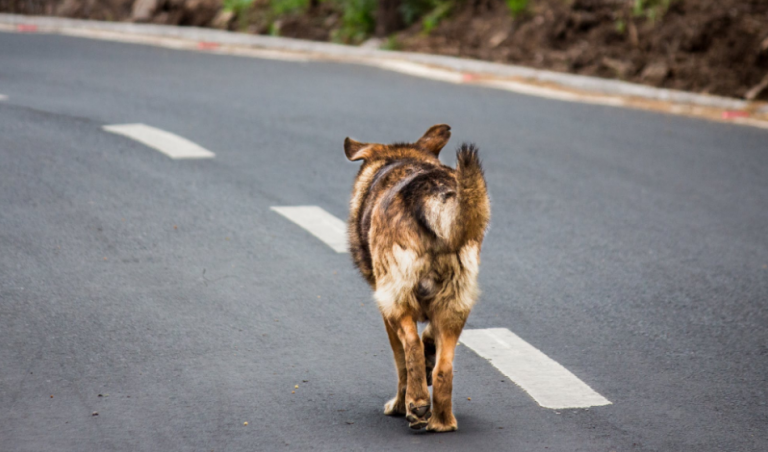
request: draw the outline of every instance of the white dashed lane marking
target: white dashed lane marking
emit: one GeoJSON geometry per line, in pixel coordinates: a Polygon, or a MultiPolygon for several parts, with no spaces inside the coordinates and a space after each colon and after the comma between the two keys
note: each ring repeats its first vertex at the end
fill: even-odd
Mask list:
{"type": "Polygon", "coordinates": [[[584,408],[611,404],[611,402],[596,392],[561,365],[507,329],[503,328],[466,330],[461,333],[460,342],[484,358],[529,394],[540,406],[553,409],[584,408]]]}
{"type": "Polygon", "coordinates": [[[344,253],[348,251],[348,246],[345,222],[339,219],[317,206],[303,206],[279,207],[271,207],[271,209],[300,226],[325,243],[338,253],[344,253]]]}
{"type": "Polygon", "coordinates": [[[0,94],[0,101],[3,101],[8,99],[8,96],[6,95],[0,94]]]}
{"type": "Polygon", "coordinates": [[[214,153],[184,138],[169,132],[143,124],[137,124],[109,125],[102,127],[106,131],[125,136],[137,141],[147,146],[155,149],[173,159],[192,159],[211,158],[216,157],[214,153]]]}

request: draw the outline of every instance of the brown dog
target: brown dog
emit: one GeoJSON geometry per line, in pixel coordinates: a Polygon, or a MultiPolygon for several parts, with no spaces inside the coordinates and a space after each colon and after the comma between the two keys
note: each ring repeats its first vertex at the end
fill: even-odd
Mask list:
{"type": "Polygon", "coordinates": [[[473,145],[462,145],[457,152],[458,164],[455,170],[440,163],[437,155],[450,138],[450,126],[434,125],[415,143],[390,145],[362,143],[346,138],[344,146],[348,160],[364,160],[355,182],[350,206],[349,235],[351,252],[354,262],[375,292],[374,296],[382,313],[394,356],[399,379],[396,396],[385,405],[384,412],[388,415],[405,415],[412,428],[443,432],[457,430],[457,423],[452,412],[452,365],[455,347],[468,315],[479,294],[477,283],[480,249],[490,215],[490,203],[477,151],[473,145]],[[419,339],[417,327],[418,321],[430,322],[419,339]],[[432,412],[428,389],[430,382],[434,382],[432,412]]]}

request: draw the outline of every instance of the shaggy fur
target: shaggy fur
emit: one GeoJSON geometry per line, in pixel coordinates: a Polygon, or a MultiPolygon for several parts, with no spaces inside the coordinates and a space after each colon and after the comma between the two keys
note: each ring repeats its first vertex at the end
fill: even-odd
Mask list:
{"type": "Polygon", "coordinates": [[[386,415],[405,415],[412,428],[442,432],[456,430],[457,424],[452,411],[452,365],[455,347],[464,324],[479,294],[477,283],[481,245],[490,217],[490,204],[477,150],[473,145],[463,144],[457,152],[457,169],[440,164],[438,154],[450,138],[450,126],[434,125],[415,143],[386,145],[359,142],[346,138],[344,147],[347,158],[353,161],[364,160],[355,182],[350,206],[349,231],[350,250],[355,264],[374,291],[374,297],[381,311],[394,355],[398,376],[397,395],[384,406],[386,415]],[[421,337],[418,336],[417,322],[429,322],[421,337]],[[434,383],[432,404],[429,396],[428,385],[434,383]]]}

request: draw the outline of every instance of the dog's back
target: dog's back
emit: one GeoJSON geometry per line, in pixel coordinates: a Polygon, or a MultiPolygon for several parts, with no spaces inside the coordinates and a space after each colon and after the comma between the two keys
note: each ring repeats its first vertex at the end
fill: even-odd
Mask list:
{"type": "MultiPolygon", "coordinates": [[[[349,234],[353,259],[363,275],[376,291],[380,307],[392,308],[392,289],[401,295],[406,291],[414,291],[420,312],[445,283],[476,267],[477,255],[491,214],[485,183],[476,148],[464,144],[457,152],[458,161],[456,170],[441,164],[436,155],[451,135],[447,126],[440,125],[430,129],[422,140],[412,144],[379,145],[358,143],[348,140],[345,146],[351,159],[357,157],[365,160],[356,180],[350,209],[349,234]],[[462,262],[462,253],[469,262],[462,262]]],[[[427,313],[422,311],[418,318],[424,318],[427,313]]]]}

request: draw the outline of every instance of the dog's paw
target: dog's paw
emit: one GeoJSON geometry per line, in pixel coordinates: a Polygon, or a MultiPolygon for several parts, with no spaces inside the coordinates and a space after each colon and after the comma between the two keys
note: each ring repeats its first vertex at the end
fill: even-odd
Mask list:
{"type": "Polygon", "coordinates": [[[427,431],[440,433],[445,432],[449,432],[456,431],[458,427],[455,418],[451,415],[451,419],[446,422],[440,421],[437,417],[433,417],[429,422],[426,427],[427,431]]]}
{"type": "Polygon", "coordinates": [[[400,400],[396,397],[386,403],[384,407],[384,414],[388,416],[402,416],[406,414],[405,404],[403,400],[400,400]]]}
{"type": "Polygon", "coordinates": [[[406,415],[406,420],[408,420],[410,428],[415,429],[420,429],[425,427],[432,416],[431,407],[428,403],[425,405],[417,406],[413,403],[410,404],[408,411],[406,415]]]}

